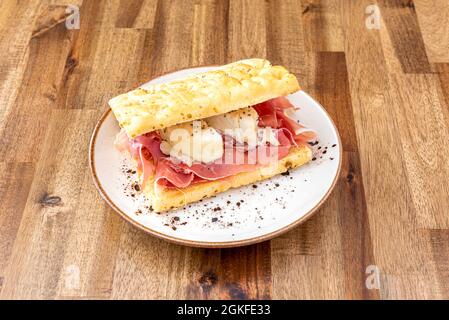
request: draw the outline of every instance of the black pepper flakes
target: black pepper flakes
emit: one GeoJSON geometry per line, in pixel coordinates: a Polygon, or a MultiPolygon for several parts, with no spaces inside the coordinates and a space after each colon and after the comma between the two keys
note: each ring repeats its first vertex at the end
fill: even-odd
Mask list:
{"type": "Polygon", "coordinates": [[[287,170],[287,171],[280,174],[283,176],[289,176],[290,174],[291,173],[287,170]]]}

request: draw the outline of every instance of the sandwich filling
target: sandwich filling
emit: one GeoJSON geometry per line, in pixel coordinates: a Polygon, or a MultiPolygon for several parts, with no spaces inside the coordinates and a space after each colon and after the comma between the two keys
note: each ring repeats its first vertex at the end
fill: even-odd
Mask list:
{"type": "Polygon", "coordinates": [[[123,128],[116,138],[115,145],[119,150],[128,152],[137,163],[137,170],[141,179],[142,188],[149,181],[154,179],[154,183],[166,188],[185,188],[193,184],[225,178],[240,173],[254,170],[261,166],[268,165],[287,156],[291,148],[302,145],[315,138],[315,131],[306,128],[288,116],[289,112],[293,112],[295,108],[285,97],[279,97],[256,105],[227,113],[195,121],[187,122],[171,127],[150,132],[130,139],[123,128]]]}

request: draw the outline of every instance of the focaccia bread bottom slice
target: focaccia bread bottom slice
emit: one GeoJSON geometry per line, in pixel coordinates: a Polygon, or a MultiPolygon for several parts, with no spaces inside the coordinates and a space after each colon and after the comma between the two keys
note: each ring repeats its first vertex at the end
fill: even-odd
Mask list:
{"type": "Polygon", "coordinates": [[[161,212],[184,206],[190,203],[198,201],[202,199],[208,198],[214,195],[232,188],[236,188],[270,178],[281,173],[285,172],[289,169],[298,167],[310,161],[312,157],[311,149],[308,146],[292,147],[287,156],[269,166],[262,167],[253,171],[240,173],[236,175],[217,180],[195,184],[181,190],[177,189],[168,189],[155,184],[150,180],[146,185],[145,192],[150,200],[153,210],[157,212],[161,212]]]}

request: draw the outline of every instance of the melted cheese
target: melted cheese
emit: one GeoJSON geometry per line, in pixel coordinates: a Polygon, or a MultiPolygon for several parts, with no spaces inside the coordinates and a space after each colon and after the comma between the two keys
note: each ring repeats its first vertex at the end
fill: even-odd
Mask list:
{"type": "Polygon", "coordinates": [[[269,143],[275,146],[280,145],[274,134],[273,130],[269,127],[262,128],[258,127],[258,115],[254,108],[250,107],[249,107],[204,119],[208,124],[208,125],[235,139],[238,144],[247,144],[249,149],[252,149],[262,144],[269,143]]]}
{"type": "Polygon", "coordinates": [[[194,162],[198,162],[209,163],[221,158],[223,155],[224,149],[222,136],[214,129],[208,126],[206,122],[197,120],[159,130],[160,135],[163,140],[160,147],[162,152],[178,160],[190,165],[194,162]]]}

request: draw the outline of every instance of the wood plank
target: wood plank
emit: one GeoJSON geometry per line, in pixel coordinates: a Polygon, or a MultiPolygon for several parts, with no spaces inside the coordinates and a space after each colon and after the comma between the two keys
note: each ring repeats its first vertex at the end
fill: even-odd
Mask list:
{"type": "MultiPolygon", "coordinates": [[[[2,106],[0,109],[0,119],[2,124],[5,120],[5,117],[10,111],[19,92],[20,85],[26,68],[28,57],[28,43],[32,32],[33,24],[29,22],[33,20],[39,7],[39,1],[35,1],[19,2],[10,0],[0,1],[0,95],[2,98],[2,106]],[[21,32],[16,32],[16,30],[21,30],[21,32]]],[[[0,134],[3,129],[3,125],[0,125],[0,134]]]]}
{"type": "Polygon", "coordinates": [[[272,240],[273,297],[279,299],[286,299],[293,297],[300,299],[378,299],[380,293],[376,290],[370,290],[366,288],[365,283],[366,276],[365,272],[367,267],[375,264],[373,256],[369,229],[364,201],[363,186],[360,169],[356,152],[344,152],[343,170],[335,191],[326,202],[322,209],[305,224],[288,234],[272,240]]]}
{"type": "Polygon", "coordinates": [[[1,205],[0,216],[0,277],[4,279],[4,274],[7,266],[17,234],[25,205],[33,178],[34,170],[34,165],[30,163],[0,163],[0,201],[1,205]]]}
{"type": "Polygon", "coordinates": [[[298,76],[301,86],[304,81],[304,52],[304,33],[300,18],[301,14],[301,9],[296,1],[283,1],[269,0],[266,6],[266,34],[267,58],[274,64],[280,64],[285,66],[293,73],[298,76]],[[279,19],[280,15],[284,18],[279,19]]]}
{"type": "Polygon", "coordinates": [[[184,247],[167,243],[161,240],[156,239],[132,227],[125,227],[125,233],[122,238],[121,249],[117,258],[116,269],[114,277],[112,297],[116,299],[134,298],[145,299],[251,299],[269,298],[271,289],[268,242],[243,248],[226,250],[201,249],[184,247]]]}
{"type": "Polygon", "coordinates": [[[446,104],[446,109],[449,110],[449,63],[444,63],[446,64],[435,64],[436,71],[438,75],[440,84],[441,92],[441,101],[446,104]]]}
{"type": "Polygon", "coordinates": [[[449,187],[448,183],[449,165],[440,155],[449,152],[447,142],[449,135],[447,123],[444,118],[443,107],[439,100],[436,84],[437,79],[434,75],[418,76],[411,75],[404,77],[391,72],[392,80],[397,82],[393,85],[400,85],[404,89],[400,91],[393,90],[392,96],[398,95],[394,98],[401,102],[392,109],[396,114],[398,124],[401,131],[400,137],[409,183],[415,206],[418,226],[424,228],[449,228],[449,219],[447,215],[449,187]]]}
{"type": "Polygon", "coordinates": [[[188,276],[184,267],[183,263],[188,255],[189,248],[179,246],[167,243],[161,240],[151,237],[139,230],[127,224],[124,228],[115,265],[115,270],[113,280],[112,293],[111,297],[114,299],[124,299],[128,298],[139,299],[180,299],[185,297],[186,283],[188,276]]]}
{"type": "Polygon", "coordinates": [[[194,13],[192,9],[194,2],[190,0],[188,1],[171,0],[167,1],[158,2],[155,22],[151,37],[152,44],[149,62],[152,67],[152,75],[159,75],[175,69],[187,68],[191,59],[192,51],[192,34],[194,19],[194,13]],[[182,24],[175,22],[182,21],[182,24]]]}
{"type": "Polygon", "coordinates": [[[314,94],[315,85],[314,76],[316,64],[316,54],[307,50],[306,52],[303,25],[298,17],[300,17],[302,12],[296,1],[283,1],[269,0],[266,5],[267,51],[267,58],[274,64],[284,65],[288,70],[296,75],[302,89],[310,94],[314,94]],[[280,15],[284,19],[279,19],[280,15]]]}
{"type": "Polygon", "coordinates": [[[449,63],[449,2],[442,0],[414,0],[413,2],[415,6],[416,13],[419,23],[429,61],[435,63],[449,63]]]}
{"type": "Polygon", "coordinates": [[[325,107],[338,129],[343,145],[343,150],[354,152],[358,152],[357,139],[353,115],[346,63],[345,57],[344,53],[322,52],[317,54],[314,75],[311,75],[313,83],[313,95],[325,107]]]}
{"type": "Polygon", "coordinates": [[[119,8],[116,22],[115,26],[118,28],[128,28],[145,29],[149,29],[153,28],[155,18],[157,2],[156,0],[121,0],[119,8]]]}
{"type": "Polygon", "coordinates": [[[227,63],[227,41],[228,31],[229,9],[229,3],[227,0],[211,1],[207,0],[194,5],[194,23],[193,28],[192,55],[191,60],[193,65],[206,65],[210,64],[217,65],[221,65],[227,63]]]}
{"type": "Polygon", "coordinates": [[[55,107],[56,95],[65,71],[69,66],[67,59],[71,46],[70,40],[73,34],[66,29],[63,23],[56,24],[42,33],[42,24],[48,16],[53,17],[52,8],[44,6],[32,30],[41,34],[30,41],[29,58],[17,97],[13,105],[0,125],[0,160],[7,162],[17,161],[22,162],[33,162],[38,159],[49,118],[49,111],[55,107]],[[37,83],[41,85],[35,86],[35,90],[28,90],[37,83]]]}
{"type": "MultiPolygon", "coordinates": [[[[410,290],[414,298],[435,297],[435,292],[432,288],[436,286],[435,267],[432,261],[430,247],[424,236],[416,233],[418,226],[416,222],[417,210],[414,204],[405,166],[406,160],[397,144],[397,139],[402,133],[395,119],[384,109],[401,102],[394,101],[388,76],[389,72],[382,48],[381,38],[378,31],[368,30],[354,17],[368,5],[370,1],[361,1],[360,3],[344,2],[342,8],[346,39],[345,49],[357,136],[359,147],[371,236],[373,240],[373,252],[376,263],[382,273],[382,277],[394,277],[395,281],[390,286],[404,287],[415,285],[419,290],[410,290]],[[409,281],[415,275],[424,281],[425,285],[409,281]],[[376,65],[373,69],[372,61],[376,61],[376,65]]],[[[401,297],[403,290],[396,291],[381,283],[381,296],[396,298],[401,297]]],[[[380,32],[387,33],[381,27],[380,32]]]]}
{"type": "Polygon", "coordinates": [[[229,11],[228,38],[228,57],[229,61],[233,61],[246,58],[251,58],[255,57],[262,58],[266,57],[266,30],[265,9],[259,0],[230,0],[229,11]],[[251,16],[251,20],[247,18],[251,16]]]}
{"type": "MultiPolygon", "coordinates": [[[[336,208],[332,214],[337,211],[337,225],[332,227],[340,237],[341,253],[341,262],[344,272],[344,289],[341,293],[341,297],[348,299],[379,299],[379,291],[368,289],[365,285],[367,267],[375,264],[365,198],[364,183],[361,169],[360,158],[354,120],[345,54],[334,52],[323,52],[317,54],[316,65],[316,72],[314,73],[315,91],[316,98],[324,105],[334,121],[339,131],[343,147],[343,164],[339,184],[336,189],[338,193],[336,208]]],[[[327,248],[332,247],[332,242],[328,243],[327,248]]],[[[338,276],[334,272],[334,277],[338,276]]]]}
{"type": "Polygon", "coordinates": [[[381,299],[386,300],[395,300],[399,297],[405,300],[412,300],[421,299],[430,300],[441,296],[438,283],[435,283],[435,274],[429,274],[421,273],[416,275],[402,274],[403,275],[389,274],[385,275],[381,274],[380,278],[381,288],[381,299]]]}
{"type": "Polygon", "coordinates": [[[366,286],[367,272],[370,266],[376,266],[376,261],[373,252],[373,241],[369,224],[368,212],[365,199],[364,181],[362,175],[360,159],[358,152],[345,152],[343,160],[344,164],[342,171],[340,180],[338,213],[339,223],[339,230],[341,238],[344,270],[345,279],[344,284],[344,299],[379,299],[379,291],[375,288],[370,288],[366,286]]]}
{"type": "Polygon", "coordinates": [[[111,5],[101,1],[86,1],[80,8],[80,30],[76,32],[69,55],[67,59],[68,65],[63,76],[62,83],[57,95],[56,101],[58,108],[76,109],[91,108],[93,107],[86,103],[86,98],[89,94],[89,82],[91,74],[96,70],[93,65],[96,50],[99,45],[104,45],[104,43],[99,43],[102,27],[104,29],[106,9],[111,5]]]}
{"type": "Polygon", "coordinates": [[[440,295],[442,299],[449,299],[449,245],[448,247],[449,239],[449,230],[445,229],[431,229],[426,231],[427,233],[432,247],[433,257],[436,263],[439,280],[439,285],[440,295]]]}
{"type": "Polygon", "coordinates": [[[65,6],[72,5],[80,7],[83,3],[84,0],[47,0],[47,2],[49,5],[60,6],[65,6]]]}
{"type": "Polygon", "coordinates": [[[235,249],[226,249],[222,250],[212,249],[191,249],[186,256],[185,268],[186,282],[185,293],[185,297],[189,299],[268,299],[271,297],[270,258],[269,241],[264,243],[235,249]]]}
{"type": "Polygon", "coordinates": [[[165,73],[190,66],[220,64],[226,63],[227,39],[228,8],[230,3],[226,0],[218,1],[180,1],[176,2],[165,1],[158,4],[154,28],[146,33],[144,47],[142,52],[137,85],[148,81],[155,77],[165,73]],[[167,52],[178,52],[182,51],[179,57],[168,57],[167,52]],[[174,21],[183,21],[182,30],[177,30],[174,21]],[[168,64],[160,63],[169,60],[168,64]],[[172,66],[167,69],[166,65],[172,66]],[[218,30],[217,25],[221,26],[218,30]]]}
{"type": "Polygon", "coordinates": [[[185,296],[189,299],[219,299],[223,296],[224,288],[223,284],[226,282],[226,275],[221,272],[221,250],[213,249],[192,248],[186,258],[185,262],[185,266],[188,275],[185,291],[185,296]]]}
{"type": "Polygon", "coordinates": [[[409,185],[416,211],[417,226],[421,228],[449,228],[449,218],[446,213],[449,203],[449,186],[446,181],[449,174],[449,163],[441,158],[440,155],[449,152],[449,148],[446,142],[449,138],[449,112],[440,101],[438,76],[433,74],[425,75],[404,74],[401,70],[401,58],[394,54],[393,44],[390,35],[396,31],[381,30],[380,34],[391,87],[390,93],[395,102],[391,106],[400,134],[397,140],[402,144],[402,152],[409,185]]]}
{"type": "Polygon", "coordinates": [[[301,20],[303,25],[305,45],[308,51],[320,52],[321,51],[333,52],[344,51],[344,38],[339,11],[339,6],[340,0],[308,0],[304,1],[301,1],[301,20]]]}
{"type": "Polygon", "coordinates": [[[390,36],[397,56],[401,63],[403,73],[430,73],[431,69],[427,57],[425,48],[415,11],[415,8],[412,1],[398,0],[378,0],[384,23],[389,31],[390,36]]]}
{"type": "MultiPolygon", "coordinates": [[[[86,156],[88,147],[87,143],[98,115],[97,111],[80,111],[54,110],[51,114],[48,131],[44,141],[44,149],[36,167],[35,174],[11,256],[6,271],[1,297],[9,299],[18,298],[54,298],[57,293],[59,278],[64,271],[64,257],[67,252],[68,247],[65,240],[69,239],[74,226],[79,225],[76,219],[87,218],[84,211],[88,206],[81,207],[83,197],[88,196],[85,192],[85,183],[91,188],[90,173],[86,169],[88,160],[86,156]]],[[[101,211],[91,213],[99,215],[98,220],[103,219],[101,211]]],[[[101,237],[101,234],[94,233],[92,237],[101,237]]],[[[95,195],[97,203],[101,203],[98,195],[95,195]]],[[[88,205],[93,206],[95,202],[91,201],[88,205]]]]}
{"type": "Polygon", "coordinates": [[[274,297],[283,299],[292,296],[309,299],[326,298],[378,298],[377,291],[368,291],[365,286],[365,268],[373,262],[372,249],[359,159],[352,110],[344,53],[324,52],[316,55],[316,63],[315,72],[309,75],[313,80],[307,81],[316,85],[312,89],[317,99],[326,106],[333,117],[340,132],[345,152],[343,156],[343,169],[335,191],[322,209],[306,223],[288,234],[273,240],[272,258],[273,266],[274,297]],[[300,270],[304,270],[304,274],[291,266],[298,265],[300,270]],[[332,290],[326,290],[330,282],[332,290]]]}
{"type": "Polygon", "coordinates": [[[133,57],[139,57],[141,53],[145,38],[145,30],[123,29],[105,29],[100,32],[94,48],[89,52],[77,53],[77,51],[72,51],[71,59],[77,64],[76,71],[69,74],[65,81],[65,88],[59,92],[58,100],[58,107],[70,109],[89,109],[106,110],[108,107],[108,100],[121,93],[128,91],[136,86],[139,64],[129,64],[129,59],[133,57]]]}
{"type": "Polygon", "coordinates": [[[271,278],[270,241],[258,244],[234,249],[225,249],[221,250],[221,275],[223,279],[219,296],[219,299],[235,299],[239,300],[254,299],[271,299],[271,278]]]}
{"type": "Polygon", "coordinates": [[[119,7],[118,14],[115,26],[118,28],[132,28],[139,13],[143,5],[144,0],[136,0],[126,1],[122,0],[119,7]]]}
{"type": "Polygon", "coordinates": [[[91,182],[91,177],[86,173],[80,192],[83,196],[79,198],[77,207],[73,214],[74,217],[71,226],[70,234],[65,238],[65,252],[60,270],[57,288],[55,295],[57,299],[78,298],[93,298],[98,299],[110,298],[112,291],[112,284],[116,258],[124,221],[104,202],[91,182]]]}

